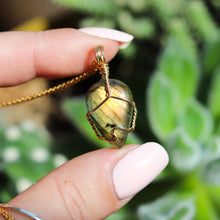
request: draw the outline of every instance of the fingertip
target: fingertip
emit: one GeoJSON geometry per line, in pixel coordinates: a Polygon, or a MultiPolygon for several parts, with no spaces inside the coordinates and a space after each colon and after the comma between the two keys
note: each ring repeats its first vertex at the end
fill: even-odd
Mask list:
{"type": "Polygon", "coordinates": [[[119,199],[125,199],[133,196],[137,193],[144,188],[157,177],[162,170],[167,166],[168,162],[168,156],[166,152],[162,146],[156,143],[150,142],[142,145],[138,147],[134,147],[134,149],[129,151],[125,156],[121,158],[115,166],[113,170],[113,181],[116,193],[119,199]]]}
{"type": "Polygon", "coordinates": [[[95,36],[90,35],[78,30],[77,29],[59,29],[40,32],[20,32],[16,31],[10,32],[5,32],[0,34],[1,59],[0,62],[0,86],[12,86],[26,82],[36,77],[53,78],[58,78],[69,77],[83,73],[87,70],[89,66],[95,58],[94,54],[88,59],[89,52],[93,50],[98,45],[103,45],[104,47],[105,57],[108,62],[115,56],[119,49],[120,43],[116,41],[95,36]]]}
{"type": "Polygon", "coordinates": [[[27,190],[11,201],[9,204],[14,205],[35,213],[44,218],[53,219],[55,218],[64,219],[72,218],[77,219],[103,219],[123,206],[137,193],[145,187],[164,169],[168,162],[168,155],[161,145],[154,143],[146,143],[142,145],[127,145],[120,149],[111,148],[94,151],[78,157],[71,160],[54,170],[27,190]]]}
{"type": "Polygon", "coordinates": [[[94,48],[99,45],[104,45],[104,52],[107,63],[115,56],[119,49],[120,44],[114,40],[106,39],[95,36],[90,35],[78,30],[69,28],[67,29],[62,29],[52,30],[41,33],[38,37],[38,44],[36,44],[35,57],[36,66],[38,66],[38,71],[37,75],[41,77],[57,78],[71,76],[80,74],[88,70],[89,67],[95,59],[95,55],[94,48]]]}

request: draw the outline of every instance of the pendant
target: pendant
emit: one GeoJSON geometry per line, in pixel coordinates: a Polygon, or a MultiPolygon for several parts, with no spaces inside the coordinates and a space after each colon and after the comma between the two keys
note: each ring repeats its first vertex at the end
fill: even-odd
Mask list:
{"type": "Polygon", "coordinates": [[[96,46],[95,51],[96,60],[92,64],[88,70],[88,71],[65,82],[53,87],[40,92],[36,93],[32,95],[21,97],[13,100],[0,103],[0,108],[2,107],[9,106],[29,101],[43,96],[48,95],[69,87],[75,84],[80,82],[93,74],[98,70],[101,76],[101,80],[92,86],[87,93],[86,104],[88,112],[86,116],[94,131],[98,138],[102,140],[106,141],[116,147],[122,147],[124,144],[127,137],[128,133],[134,131],[135,127],[137,112],[136,106],[131,92],[127,85],[120,81],[113,79],[109,79],[109,68],[108,64],[105,59],[104,55],[103,46],[96,46]]]}
{"type": "Polygon", "coordinates": [[[96,49],[96,57],[98,65],[100,66],[99,71],[102,77],[100,81],[91,86],[87,93],[86,100],[86,105],[88,112],[86,116],[96,134],[99,139],[109,142],[112,146],[117,147],[122,147],[126,140],[128,133],[134,131],[137,112],[136,108],[131,91],[127,85],[120,81],[115,79],[108,79],[109,74],[108,67],[104,57],[103,48],[99,46],[96,49]]]}

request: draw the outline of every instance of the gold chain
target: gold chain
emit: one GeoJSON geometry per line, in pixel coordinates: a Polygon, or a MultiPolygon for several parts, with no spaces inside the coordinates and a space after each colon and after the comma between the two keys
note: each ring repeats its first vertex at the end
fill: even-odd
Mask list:
{"type": "Polygon", "coordinates": [[[15,220],[13,216],[8,213],[5,209],[5,207],[4,209],[1,205],[0,208],[0,214],[4,219],[9,220],[15,220]]]}
{"type": "Polygon", "coordinates": [[[81,74],[65,82],[51,88],[45,90],[41,92],[28,96],[21,97],[13,100],[0,103],[0,108],[17,104],[22,103],[33,100],[46,95],[52,94],[63,89],[68,88],[75,84],[76,84],[89,77],[93,74],[99,69],[101,64],[98,64],[97,61],[94,61],[87,72],[81,74]]]}

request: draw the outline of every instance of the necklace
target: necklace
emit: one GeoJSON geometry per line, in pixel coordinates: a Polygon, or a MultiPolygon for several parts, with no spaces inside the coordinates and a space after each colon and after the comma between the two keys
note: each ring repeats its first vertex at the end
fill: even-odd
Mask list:
{"type": "Polygon", "coordinates": [[[131,92],[128,86],[122,82],[118,80],[114,79],[109,79],[109,68],[108,64],[105,59],[103,46],[100,45],[95,48],[95,54],[96,60],[92,63],[87,72],[81,74],[63,83],[35,94],[0,103],[0,108],[17,104],[29,101],[47,95],[52,94],[63,89],[70,87],[75,84],[76,84],[89,77],[98,71],[100,73],[101,77],[100,81],[99,81],[90,87],[87,93],[86,100],[87,113],[86,117],[93,129],[97,137],[102,140],[109,142],[112,146],[119,147],[123,146],[127,137],[128,133],[134,131],[135,127],[137,112],[136,106],[131,92]]]}

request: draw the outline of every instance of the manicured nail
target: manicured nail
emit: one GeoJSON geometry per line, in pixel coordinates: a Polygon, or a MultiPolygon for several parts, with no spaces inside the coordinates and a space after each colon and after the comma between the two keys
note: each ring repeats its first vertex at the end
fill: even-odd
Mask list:
{"type": "Polygon", "coordinates": [[[131,35],[127,33],[112,29],[96,27],[91,27],[87,28],[84,28],[78,29],[83,32],[91,35],[96,36],[103,38],[105,38],[113,40],[120,42],[120,48],[122,49],[127,47],[133,39],[134,37],[131,35]]]}
{"type": "Polygon", "coordinates": [[[135,149],[129,152],[121,159],[117,163],[113,170],[113,181],[116,193],[120,199],[124,199],[130,197],[134,195],[147,186],[151,181],[157,177],[160,172],[167,166],[168,162],[168,155],[162,146],[156,143],[146,143],[135,149]]]}

